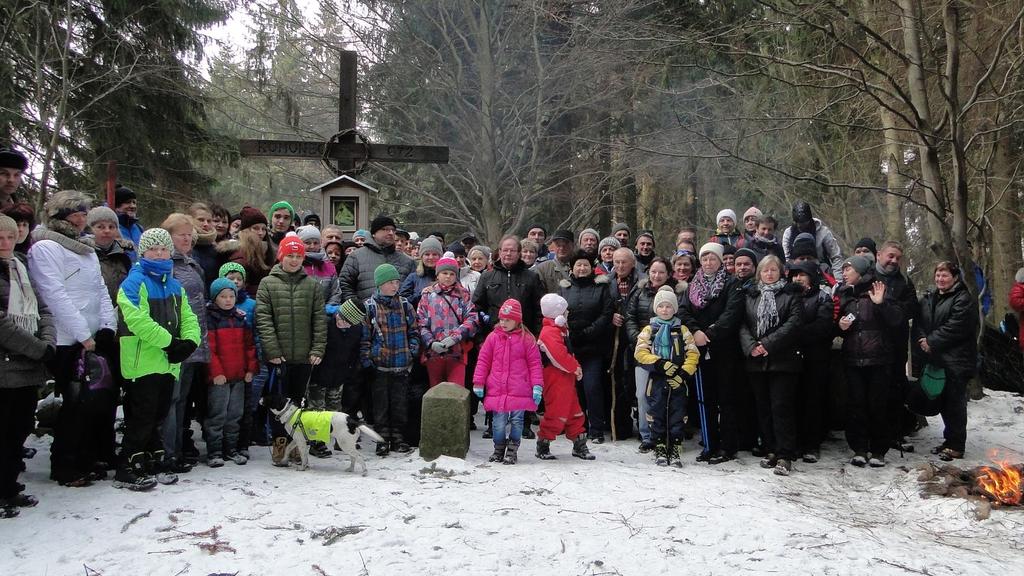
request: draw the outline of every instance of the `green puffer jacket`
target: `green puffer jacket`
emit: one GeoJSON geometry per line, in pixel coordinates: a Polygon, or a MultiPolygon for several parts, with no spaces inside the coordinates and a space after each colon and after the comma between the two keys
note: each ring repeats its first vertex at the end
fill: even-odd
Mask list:
{"type": "Polygon", "coordinates": [[[324,295],[321,285],[302,270],[289,274],[279,264],[274,266],[268,276],[261,281],[256,296],[256,325],[265,359],[284,357],[286,363],[308,364],[310,355],[324,357],[327,333],[324,295]]]}

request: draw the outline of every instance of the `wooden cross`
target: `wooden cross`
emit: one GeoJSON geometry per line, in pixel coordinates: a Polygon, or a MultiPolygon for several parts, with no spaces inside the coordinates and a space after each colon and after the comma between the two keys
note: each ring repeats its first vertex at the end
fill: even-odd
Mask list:
{"type": "Polygon", "coordinates": [[[340,175],[357,173],[356,161],[424,163],[449,163],[449,148],[445,146],[430,146],[368,143],[359,138],[356,133],[357,105],[357,55],[355,51],[341,50],[340,55],[339,104],[339,136],[330,142],[248,139],[239,140],[239,149],[242,156],[249,157],[294,158],[336,160],[335,172],[340,175]]]}

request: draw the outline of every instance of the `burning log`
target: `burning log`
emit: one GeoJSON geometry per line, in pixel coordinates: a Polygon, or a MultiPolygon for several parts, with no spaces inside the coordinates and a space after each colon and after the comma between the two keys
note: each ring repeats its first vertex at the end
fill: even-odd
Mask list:
{"type": "Polygon", "coordinates": [[[967,469],[962,469],[949,464],[939,466],[931,463],[919,465],[918,481],[921,485],[921,498],[927,498],[933,496],[965,498],[977,503],[976,514],[979,519],[987,518],[991,507],[1008,506],[1018,506],[1022,504],[1022,476],[1024,476],[1024,464],[1013,465],[1001,460],[996,466],[983,466],[967,469]]]}

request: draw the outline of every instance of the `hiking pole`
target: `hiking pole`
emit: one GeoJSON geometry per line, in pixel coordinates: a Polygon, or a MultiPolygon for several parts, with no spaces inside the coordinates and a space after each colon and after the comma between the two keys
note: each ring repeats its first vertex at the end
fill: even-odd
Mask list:
{"type": "Polygon", "coordinates": [[[608,372],[611,378],[611,390],[612,388],[610,413],[611,421],[611,431],[612,441],[618,441],[616,421],[616,398],[617,380],[615,377],[615,368],[618,354],[619,336],[619,329],[616,328],[613,343],[613,349],[611,357],[612,360],[609,367],[608,372]]]}
{"type": "Polygon", "coordinates": [[[698,403],[698,411],[700,419],[701,432],[704,442],[703,453],[710,454],[710,441],[709,437],[704,394],[703,388],[702,369],[698,366],[695,376],[695,380],[698,403]]]}
{"type": "Polygon", "coordinates": [[[669,464],[671,464],[671,453],[670,430],[670,411],[672,391],[672,387],[666,378],[667,393],[665,413],[665,435],[666,457],[669,464]]]}

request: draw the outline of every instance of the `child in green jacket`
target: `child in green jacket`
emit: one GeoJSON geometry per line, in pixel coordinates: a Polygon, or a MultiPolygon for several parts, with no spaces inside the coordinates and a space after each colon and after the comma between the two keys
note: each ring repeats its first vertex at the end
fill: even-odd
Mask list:
{"type": "Polygon", "coordinates": [[[170,256],[172,241],[169,233],[160,227],[144,231],[136,249],[140,257],[119,289],[117,299],[119,314],[126,330],[120,340],[121,370],[125,383],[125,430],[122,442],[121,462],[114,478],[114,487],[148,491],[158,483],[171,484],[177,481],[177,477],[163,468],[163,452],[160,425],[169,408],[174,385],[182,363],[198,347],[200,332],[198,320],[188,303],[184,289],[173,277],[170,256]]]}
{"type": "MultiPolygon", "coordinates": [[[[307,392],[307,384],[313,384],[314,368],[320,364],[325,352],[327,330],[323,289],[317,281],[306,275],[303,269],[305,246],[296,234],[290,233],[281,240],[278,251],[278,263],[261,282],[257,291],[256,325],[263,353],[273,372],[277,368],[278,376],[265,393],[286,395],[296,406],[301,406],[307,392]]],[[[272,418],[271,427],[273,433],[272,458],[274,465],[287,466],[284,450],[288,442],[283,424],[272,418]]]]}

